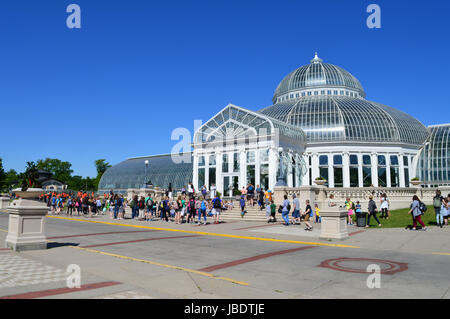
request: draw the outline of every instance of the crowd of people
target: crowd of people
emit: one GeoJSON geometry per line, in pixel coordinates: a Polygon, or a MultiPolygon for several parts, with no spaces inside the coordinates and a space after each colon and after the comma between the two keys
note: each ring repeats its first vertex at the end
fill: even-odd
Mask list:
{"type": "MultiPolygon", "coordinates": [[[[155,199],[149,194],[145,197],[136,196],[127,200],[123,195],[111,193],[100,196],[94,193],[82,192],[57,193],[51,192],[41,195],[40,199],[46,203],[51,213],[56,215],[65,214],[71,216],[75,214],[79,216],[89,216],[109,214],[112,219],[124,220],[127,207],[131,212],[131,219],[142,221],[158,220],[177,224],[186,223],[202,225],[207,223],[207,218],[211,216],[214,224],[219,224],[221,212],[225,210],[234,210],[234,200],[222,200],[214,185],[210,188],[209,196],[205,185],[201,190],[201,195],[197,195],[193,186],[190,182],[187,189],[183,187],[178,197],[173,197],[173,190],[170,184],[164,196],[155,199]]],[[[291,202],[285,194],[283,202],[277,207],[272,197],[273,193],[269,190],[265,190],[258,185],[255,187],[250,183],[242,188],[239,203],[241,218],[245,216],[247,207],[259,206],[260,211],[265,210],[267,222],[272,223],[277,222],[276,213],[280,213],[285,225],[298,225],[305,224],[305,231],[310,231],[314,228],[311,223],[321,223],[320,209],[317,203],[312,206],[309,200],[305,201],[303,210],[300,201],[294,193],[291,202]]],[[[373,195],[368,198],[366,227],[368,228],[372,219],[381,227],[380,219],[390,219],[390,204],[386,194],[379,194],[379,210],[373,195]]],[[[437,227],[447,226],[450,213],[450,194],[445,198],[438,189],[433,201],[437,227]]],[[[426,205],[415,195],[410,206],[409,214],[411,214],[413,224],[411,229],[416,230],[419,223],[423,230],[427,230],[422,218],[427,209],[426,205]]],[[[354,220],[363,214],[362,205],[360,201],[353,202],[348,196],[344,203],[347,214],[347,225],[354,225],[354,220]]],[[[337,205],[332,194],[330,194],[327,204],[332,207],[337,205]]]]}

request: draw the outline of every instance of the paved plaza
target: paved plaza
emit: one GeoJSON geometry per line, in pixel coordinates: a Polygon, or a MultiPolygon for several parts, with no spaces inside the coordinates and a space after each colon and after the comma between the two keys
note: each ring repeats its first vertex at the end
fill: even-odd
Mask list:
{"type": "MultiPolygon", "coordinates": [[[[107,216],[82,217],[47,216],[46,222],[49,245],[47,250],[14,253],[4,248],[0,249],[0,298],[96,298],[100,299],[219,298],[314,298],[429,298],[433,299],[450,298],[450,250],[447,239],[450,229],[431,227],[426,231],[408,231],[404,229],[364,229],[349,226],[350,239],[340,241],[319,240],[319,226],[311,232],[304,231],[304,226],[270,225],[258,222],[235,221],[200,226],[188,224],[176,225],[159,221],[141,222],[130,220],[112,220],[107,216]],[[381,270],[381,288],[368,289],[366,267],[371,264],[378,264],[381,270]],[[67,266],[77,264],[81,270],[81,288],[67,288],[67,266]]],[[[0,237],[3,244],[7,234],[8,214],[0,213],[0,237]]]]}

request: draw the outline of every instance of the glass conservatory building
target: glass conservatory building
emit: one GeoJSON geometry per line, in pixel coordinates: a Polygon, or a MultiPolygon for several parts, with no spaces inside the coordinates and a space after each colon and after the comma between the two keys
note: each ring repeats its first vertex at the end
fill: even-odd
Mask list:
{"type": "Polygon", "coordinates": [[[221,193],[229,195],[233,189],[239,189],[251,182],[264,188],[272,188],[278,184],[292,187],[313,185],[316,178],[325,178],[327,187],[409,187],[411,178],[418,177],[426,183],[443,185],[450,184],[449,157],[449,125],[433,126],[428,129],[413,117],[397,109],[366,99],[366,94],[360,82],[349,72],[337,66],[323,62],[316,54],[310,63],[291,72],[278,85],[272,100],[273,105],[254,111],[229,104],[195,132],[192,148],[192,163],[175,164],[170,155],[130,159],[113,167],[106,172],[99,185],[100,190],[133,188],[143,184],[146,159],[150,161],[147,177],[156,185],[166,188],[170,181],[175,188],[180,188],[192,181],[198,191],[204,184],[208,189],[213,183],[221,193]]]}

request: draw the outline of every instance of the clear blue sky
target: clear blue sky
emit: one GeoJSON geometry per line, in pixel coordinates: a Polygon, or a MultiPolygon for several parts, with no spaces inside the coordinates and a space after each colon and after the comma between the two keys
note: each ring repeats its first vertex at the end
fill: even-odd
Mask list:
{"type": "Polygon", "coordinates": [[[70,161],[76,175],[95,176],[94,160],[105,157],[112,165],[134,156],[169,153],[176,142],[170,140],[172,129],[184,126],[192,131],[194,119],[206,120],[229,103],[256,110],[270,105],[274,90],[283,77],[296,68],[310,62],[316,50],[324,61],[345,68],[359,79],[367,93],[367,99],[388,105],[409,113],[426,125],[450,122],[448,95],[449,89],[450,3],[445,0],[412,1],[408,0],[314,0],[279,0],[275,1],[233,0],[178,1],[110,0],[18,0],[0,2],[0,97],[2,138],[0,153],[6,169],[24,170],[26,161],[49,157],[70,161]],[[66,7],[73,2],[81,6],[82,28],[78,30],[66,28],[66,7]],[[381,6],[382,29],[367,29],[367,6],[374,2],[381,6]]]}

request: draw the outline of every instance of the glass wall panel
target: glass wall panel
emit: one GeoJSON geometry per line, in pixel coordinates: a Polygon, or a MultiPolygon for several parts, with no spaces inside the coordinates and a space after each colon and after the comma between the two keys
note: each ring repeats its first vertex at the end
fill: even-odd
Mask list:
{"type": "Polygon", "coordinates": [[[212,184],[216,184],[216,168],[212,167],[211,167],[209,169],[209,188],[210,188],[212,184]]]}
{"type": "Polygon", "coordinates": [[[321,155],[319,158],[319,165],[328,165],[328,156],[326,155],[321,155]]]}
{"type": "Polygon", "coordinates": [[[369,155],[363,155],[363,165],[371,165],[371,156],[369,155]]]}
{"type": "Polygon", "coordinates": [[[260,162],[268,162],[269,160],[269,150],[267,149],[265,150],[260,150],[259,155],[260,153],[260,162]]]}
{"type": "Polygon", "coordinates": [[[251,184],[255,185],[255,165],[247,165],[247,183],[251,183],[251,184]]]}
{"type": "Polygon", "coordinates": [[[370,187],[372,184],[372,174],[371,167],[369,167],[365,166],[364,168],[363,166],[363,187],[370,187]]]}
{"type": "Polygon", "coordinates": [[[248,151],[246,155],[247,155],[247,163],[252,164],[250,163],[255,163],[255,152],[253,151],[248,151]]]}
{"type": "Polygon", "coordinates": [[[343,171],[342,167],[334,167],[334,187],[343,187],[343,171]]]}
{"type": "Polygon", "coordinates": [[[398,156],[394,155],[391,155],[390,158],[390,165],[393,166],[398,166],[399,164],[398,160],[398,156]]]}
{"type": "Polygon", "coordinates": [[[223,181],[223,185],[224,195],[227,196],[232,196],[230,188],[230,177],[228,176],[224,176],[223,181]]]}
{"type": "Polygon", "coordinates": [[[379,167],[378,170],[378,181],[379,187],[386,187],[387,185],[387,179],[386,168],[384,167],[379,167]]]}
{"type": "Polygon", "coordinates": [[[340,155],[334,155],[333,157],[333,161],[334,165],[342,165],[342,156],[340,155]]]}
{"type": "Polygon", "coordinates": [[[215,166],[216,164],[216,156],[214,155],[210,155],[209,158],[209,166],[215,166]]]}
{"type": "Polygon", "coordinates": [[[350,165],[358,165],[358,156],[356,155],[350,155],[350,165]]]}
{"type": "Polygon", "coordinates": [[[197,190],[200,190],[205,183],[205,168],[199,168],[198,171],[198,181],[197,190]]]}
{"type": "Polygon", "coordinates": [[[203,156],[199,156],[198,159],[198,165],[200,166],[204,166],[205,164],[205,157],[203,156]]]}
{"type": "Polygon", "coordinates": [[[350,187],[358,187],[359,185],[358,167],[351,166],[350,169],[350,187]]]}
{"type": "Polygon", "coordinates": [[[269,165],[267,164],[262,164],[260,167],[260,187],[265,190],[267,190],[269,186],[269,165]]]}
{"type": "Polygon", "coordinates": [[[320,167],[319,169],[320,177],[322,177],[327,180],[326,185],[327,187],[328,185],[328,167],[320,167]]]}
{"type": "Polygon", "coordinates": [[[386,164],[386,159],[384,155],[379,155],[378,158],[378,165],[381,166],[385,166],[386,164]]]}
{"type": "Polygon", "coordinates": [[[234,153],[233,156],[233,171],[235,172],[239,172],[240,168],[239,155],[238,153],[234,153]]]}
{"type": "Polygon", "coordinates": [[[404,169],[405,181],[405,187],[409,187],[410,180],[409,173],[409,169],[407,168],[404,169]]]}
{"type": "Polygon", "coordinates": [[[223,173],[227,173],[229,172],[228,159],[228,154],[223,154],[222,159],[222,171],[223,173]]]}
{"type": "Polygon", "coordinates": [[[398,187],[400,186],[399,173],[399,168],[397,167],[392,167],[390,168],[391,180],[391,187],[398,187]]]}

